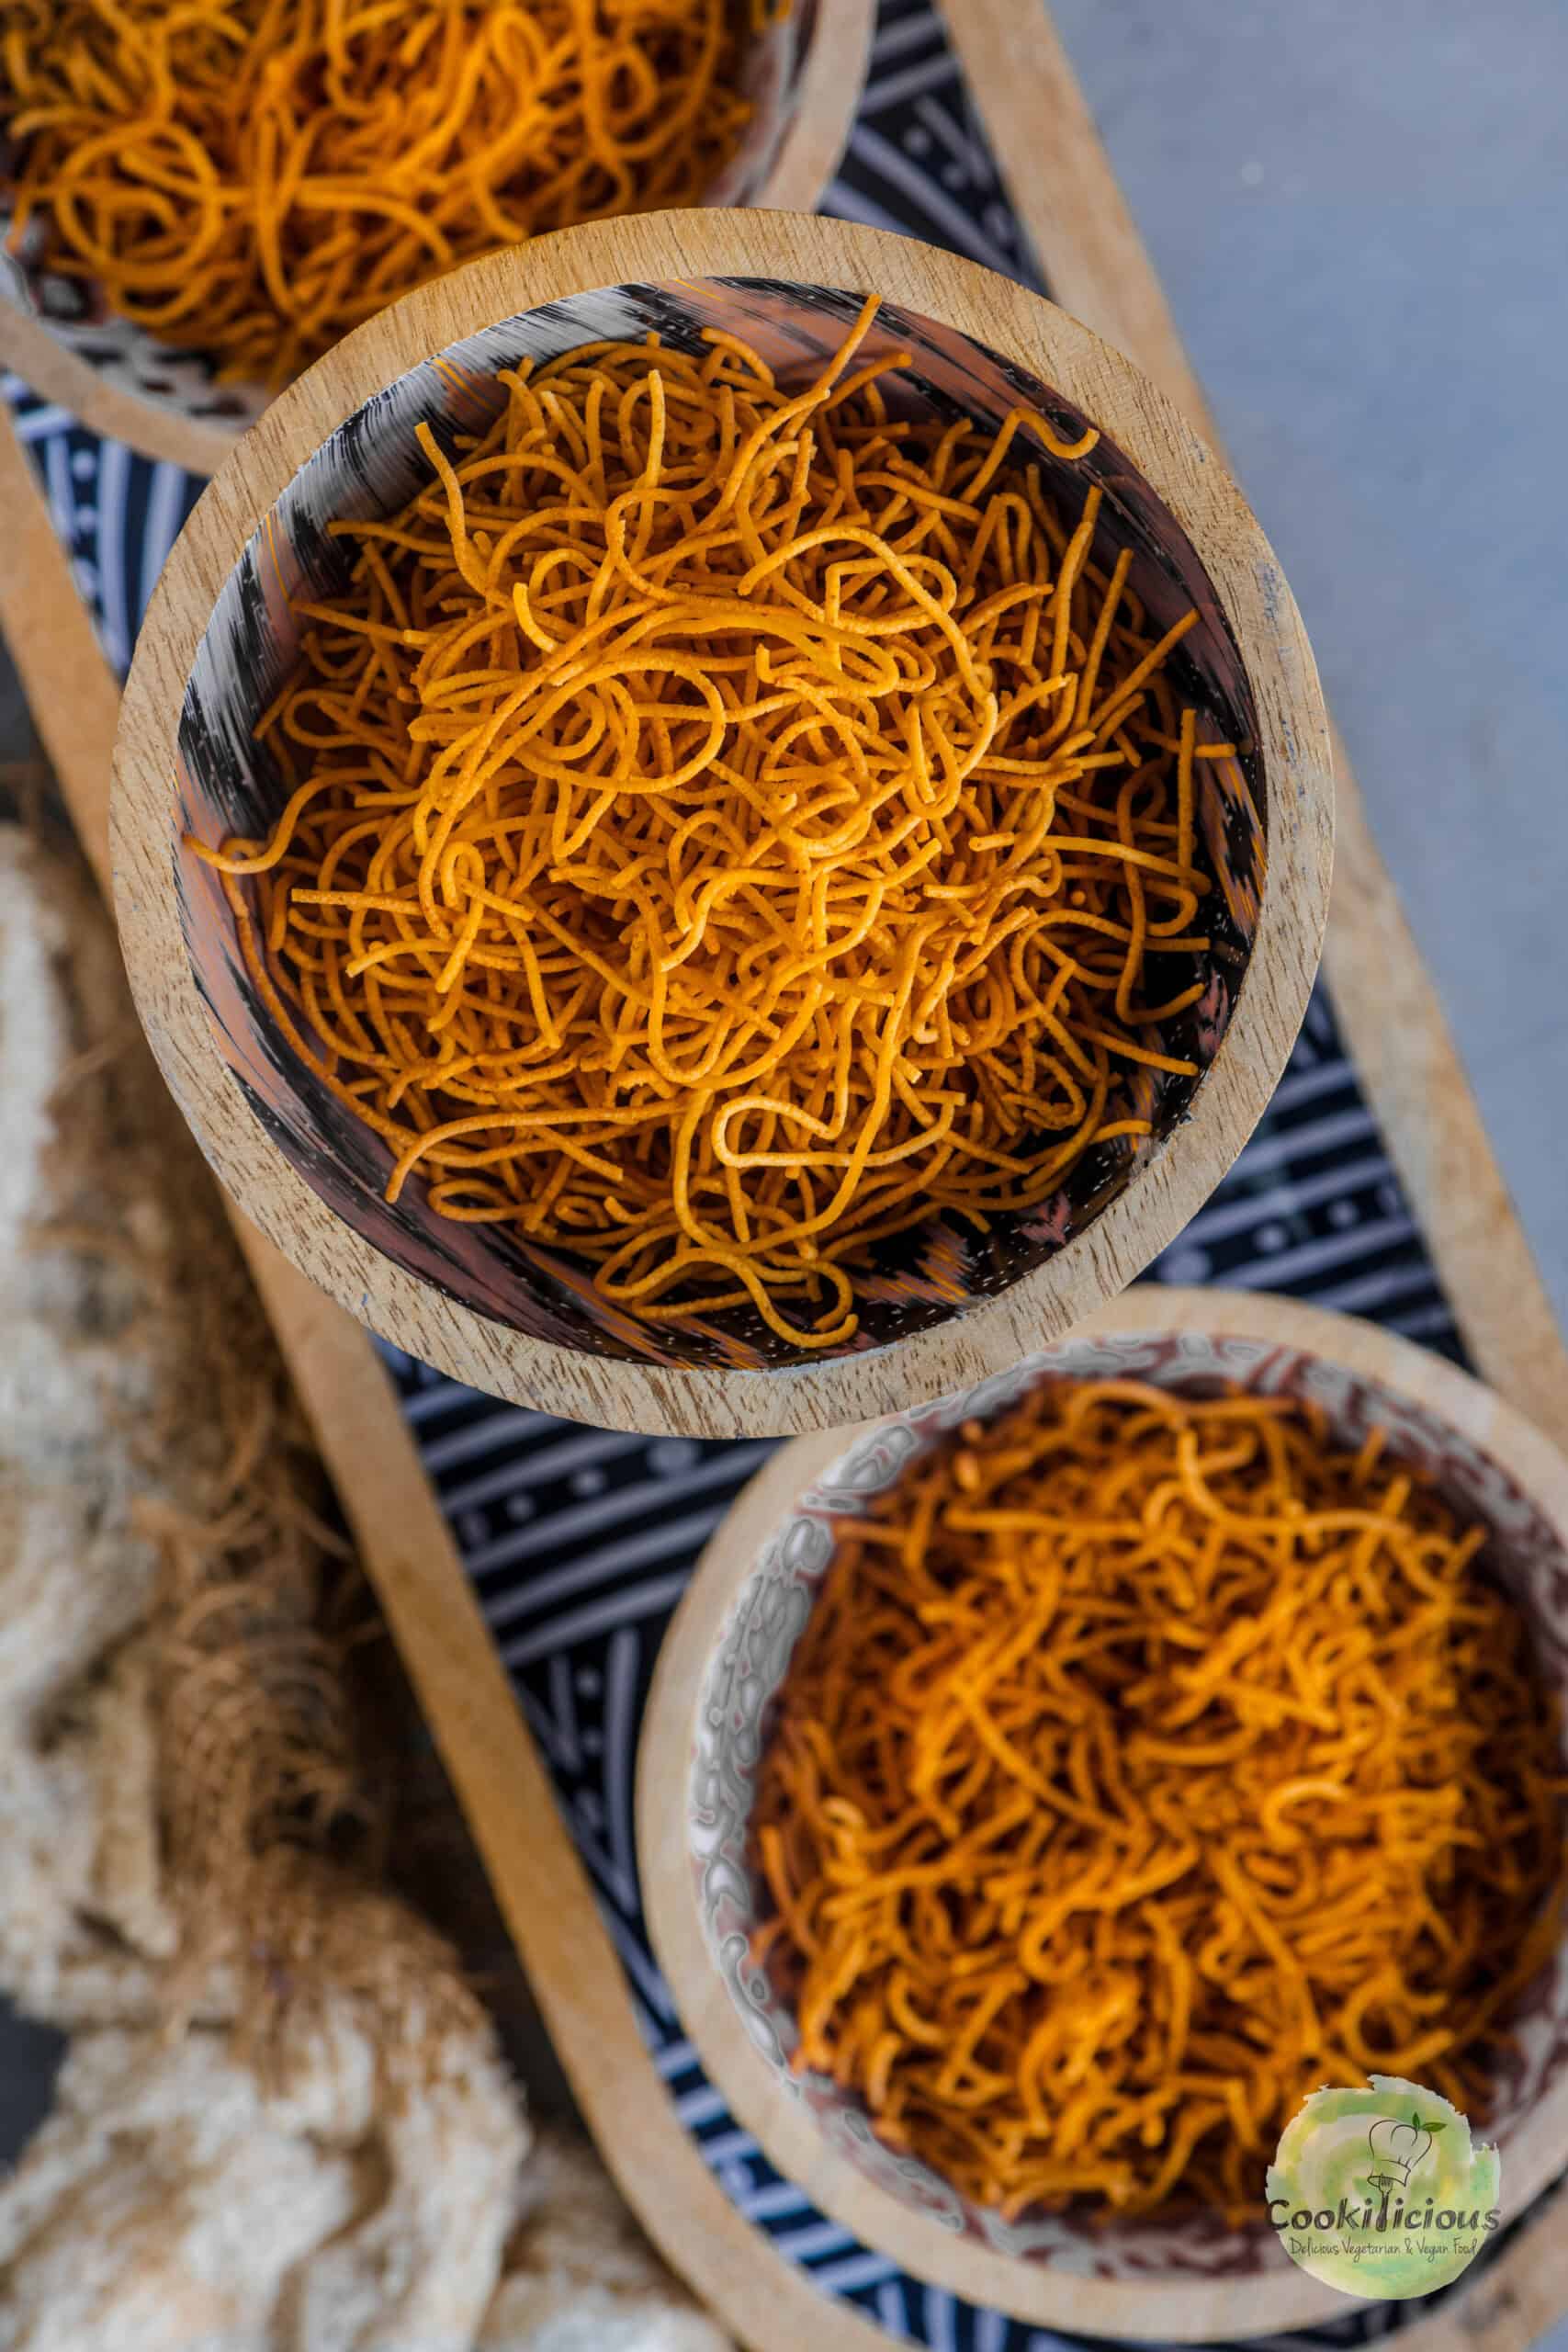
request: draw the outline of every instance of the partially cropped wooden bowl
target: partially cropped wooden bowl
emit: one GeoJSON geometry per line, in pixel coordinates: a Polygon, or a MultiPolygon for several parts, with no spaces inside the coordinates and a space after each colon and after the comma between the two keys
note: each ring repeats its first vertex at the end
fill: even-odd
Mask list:
{"type": "MultiPolygon", "coordinates": [[[[749,1958],[750,1933],[768,1913],[750,1864],[749,1825],[770,1709],[834,1552],[834,1523],[896,1483],[912,1459],[965,1419],[998,1416],[1042,1377],[1131,1378],[1212,1394],[1216,1381],[1321,1405],[1339,1440],[1357,1445],[1373,1426],[1388,1431],[1392,1454],[1422,1468],[1465,1513],[1488,1524],[1487,1566],[1525,1612],[1542,1676],[1568,1706],[1568,1460],[1492,1391],[1437,1357],[1371,1325],[1264,1295],[1174,1290],[1150,1283],[1102,1309],[1058,1345],[968,1390],[854,1431],[812,1436],[779,1452],[744,1491],[707,1546],[660,1652],[637,1760],[637,1842],[644,1906],[661,1971],[705,2069],[772,2164],[830,2217],[918,2278],[1035,2324],[1105,2337],[1190,2341],[1265,2337],[1344,2314],[1346,2297],[1293,2266],[1272,2229],[1231,2230],[1221,2220],[1129,2221],[1098,2229],[1060,2215],[1004,2224],[919,2162],[883,2146],[860,2103],[826,2078],[791,2074],[795,2023],[775,1985],[749,1958]]],[[[1519,2213],[1568,2165],[1568,1939],[1522,2000],[1498,2109],[1483,2131],[1501,2152],[1503,2221],[1519,2213]]]]}
{"type": "MultiPolygon", "coordinates": [[[[270,401],[261,386],[220,382],[212,364],[201,355],[175,349],[113,311],[99,287],[50,276],[34,255],[9,248],[10,214],[0,194],[0,364],[100,434],[198,475],[211,475],[270,401]]],[[[755,107],[754,119],[738,153],[700,200],[705,206],[814,209],[827,191],[844,150],[866,74],[876,0],[795,0],[795,5],[747,43],[743,84],[755,107]]]]}
{"type": "Polygon", "coordinates": [[[238,1204],[302,1270],[388,1339],[472,1385],[593,1423],[725,1437],[840,1425],[978,1380],[1053,1339],[1129,1281],[1181,1229],[1233,1161],[1280,1075],[1307,1002],[1325,927],[1331,850],[1331,779],[1324,708],[1301,622],[1274,558],[1237,490],[1172,407],[1122,359],[1050,303],[971,264],[875,231],[785,214],[679,212],[568,231],[455,273],[362,327],[286,392],[224,463],[179,540],[151,605],[123,702],[113,808],[118,907],[138,1009],[178,1102],[238,1204]],[[1135,549],[1132,583],[1159,628],[1196,605],[1179,677],[1206,729],[1244,748],[1237,759],[1203,762],[1198,817],[1218,887],[1208,987],[1174,1037],[1200,1075],[1139,1079],[1152,1136],[1088,1154],[1047,1214],[1002,1220],[980,1241],[935,1221],[899,1239],[860,1303],[861,1330],[840,1350],[793,1350],[742,1309],[712,1315],[701,1329],[639,1327],[600,1298],[588,1268],[486,1226],[441,1219],[417,1182],[386,1203],[387,1148],[317,1080],[281,1035],[245,971],[222,888],[183,841],[266,832],[284,796],[251,730],[292,666],[299,636],[289,597],[332,593],[346,564],[327,521],[398,510],[420,481],[416,422],[485,419],[497,366],[612,334],[691,338],[716,322],[760,343],[777,366],[809,372],[837,343],[870,288],[886,297],[869,348],[914,347],[921,398],[997,420],[1022,397],[1041,404],[1066,435],[1093,421],[1103,437],[1070,472],[1069,495],[1100,485],[1104,532],[1135,549]]]}

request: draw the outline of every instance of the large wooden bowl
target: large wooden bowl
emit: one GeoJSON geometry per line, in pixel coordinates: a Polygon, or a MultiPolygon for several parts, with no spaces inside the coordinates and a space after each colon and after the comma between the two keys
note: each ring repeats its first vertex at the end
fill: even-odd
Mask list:
{"type": "MultiPolygon", "coordinates": [[[[645,1912],[662,1972],[705,2070],[773,2165],[834,2220],[917,2278],[1030,2323],[1105,2337],[1180,2341],[1261,2338],[1342,2315],[1346,2298],[1293,2266],[1271,2229],[1236,2233],[1219,2221],[1129,2222],[1098,2233],[1057,2216],[1005,2226],[912,2159],[895,2155],[873,2137],[863,2109],[828,2080],[788,2073],[794,2021],[773,1985],[748,1959],[749,1933],[764,1915],[749,1857],[749,1821],[767,1713],[833,1553],[833,1521],[894,1484],[912,1457],[964,1419],[999,1414],[1042,1375],[1137,1378],[1174,1388],[1222,1380],[1321,1404],[1340,1439],[1357,1444],[1374,1425],[1493,1533],[1487,1561],[1527,1614],[1544,1676],[1568,1702],[1568,1461],[1494,1393],[1437,1357],[1373,1326],[1267,1295],[1175,1290],[1149,1283],[1114,1302],[1051,1350],[966,1392],[855,1431],[809,1437],[778,1453],[745,1490],[706,1548],[661,1650],[637,1758],[637,1838],[645,1912]]],[[[1484,2129],[1501,2149],[1504,2222],[1521,2211],[1568,2163],[1568,1941],[1525,1997],[1499,2110],[1484,2129]]]]}
{"type": "Polygon", "coordinates": [[[573,230],[482,262],[418,292],[354,334],[288,391],[228,458],[182,535],[150,606],[123,703],[114,797],[116,887],[125,954],[140,1012],[172,1088],[215,1168],[245,1213],[308,1274],[388,1339],[474,1386],[598,1424],[728,1437],[835,1426],[976,1381],[1055,1337],[1134,1276],[1200,1207],[1239,1150],[1282,1070],[1309,996],[1325,923],[1331,849],[1331,781],[1323,705],[1300,620],[1274,559],[1235,485],[1174,411],[1128,364],[1048,302],[970,264],[879,232],[783,214],[679,212],[573,230]],[[388,1205],[386,1148],[307,1070],[259,999],[238,951],[235,920],[214,874],[183,842],[266,832],[283,795],[251,730],[292,665],[299,637],[290,595],[330,593],[345,559],[326,521],[399,509],[420,479],[415,422],[487,415],[496,366],[607,334],[692,335],[716,322],[759,341],[778,364],[810,371],[874,288],[887,298],[874,345],[911,345],[930,395],[997,418],[1026,393],[1071,434],[1090,418],[1103,438],[1071,472],[1069,495],[1099,482],[1106,533],[1134,547],[1134,585],[1158,627],[1198,605],[1181,683],[1218,737],[1250,748],[1203,764],[1198,815],[1218,879],[1210,984],[1179,1035],[1200,1076],[1138,1080],[1152,1136],[1089,1154],[1046,1212],[996,1224],[981,1241],[936,1222],[897,1241],[862,1303],[862,1329],[842,1351],[795,1351],[736,1309],[693,1329],[648,1330],[605,1306],[583,1268],[484,1226],[440,1219],[415,1182],[388,1205]]]}
{"type": "MultiPolygon", "coordinates": [[[[100,288],[51,277],[25,256],[6,248],[11,217],[0,195],[0,363],[100,434],[202,476],[213,474],[271,396],[260,386],[220,383],[205,357],[172,348],[111,310],[100,288]]],[[[742,148],[701,201],[717,207],[746,205],[810,210],[821,200],[840,163],[864,83],[874,17],[874,0],[795,0],[796,5],[749,44],[744,82],[757,110],[742,148]]]]}

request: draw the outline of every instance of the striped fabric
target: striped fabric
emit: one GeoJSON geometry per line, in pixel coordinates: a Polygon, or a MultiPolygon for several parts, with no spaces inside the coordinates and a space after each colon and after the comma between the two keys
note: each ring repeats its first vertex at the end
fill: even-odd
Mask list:
{"type": "MultiPolygon", "coordinates": [[[[845,2298],[896,2341],[945,2352],[1044,2352],[1064,2342],[928,2287],[854,2240],[773,2170],[705,2075],[650,1952],[640,1901],[633,1828],[633,1769],[639,1725],[658,1645],[703,1544],[771,1447],[599,1432],[481,1396],[387,1349],[400,1396],[599,1902],[650,2053],[678,2113],[728,2197],[781,2257],[804,2268],[825,2295],[845,2298]]],[[[1458,1360],[1462,1354],[1453,1319],[1320,989],[1273,1105],[1228,1180],[1154,1270],[1154,1279],[1269,1288],[1374,1318],[1458,1360]]],[[[1039,281],[936,16],[925,0],[883,0],[865,101],[828,210],[915,234],[1032,283],[1039,281]]],[[[122,671],[152,585],[201,486],[177,470],[98,439],[12,379],[2,384],[110,660],[122,671]]],[[[1395,2328],[1405,2307],[1388,2303],[1289,2342],[1351,2346],[1395,2328]]]]}

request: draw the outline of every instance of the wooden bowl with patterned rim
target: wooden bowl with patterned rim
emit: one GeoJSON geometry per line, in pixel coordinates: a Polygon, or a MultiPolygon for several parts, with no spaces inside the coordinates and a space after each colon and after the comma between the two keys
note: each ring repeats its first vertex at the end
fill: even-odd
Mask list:
{"type": "Polygon", "coordinates": [[[1330,876],[1332,783],[1325,715],[1312,659],[1291,595],[1246,503],[1210,453],[1150,384],[1073,320],[1020,286],[908,240],[830,220],[753,212],[678,212],[571,230],[475,265],[409,297],[356,332],[285,393],[223,465],[181,537],[151,604],[123,700],[113,806],[117,899],[127,963],[141,1018],[185,1115],[239,1206],[307,1273],[389,1340],[471,1385],[594,1424],[715,1436],[769,1434],[842,1424],[976,1381],[1055,1338],[1139,1272],[1199,1208],[1235,1159],[1285,1067],[1318,963],[1330,876]],[[807,1351],[773,1336],[750,1308],[649,1329],[604,1301],[583,1262],[431,1209],[422,1181],[385,1201],[389,1153],[299,1059],[254,988],[219,878],[184,842],[267,831],[283,791],[252,729],[292,665],[299,634],[290,598],[332,592],[346,560],[327,522],[396,511],[420,480],[414,424],[485,421],[497,366],[653,327],[668,341],[721,323],[807,374],[835,346],[871,288],[886,297],[870,347],[915,350],[910,398],[997,420],[1023,397],[1072,435],[1092,420],[1102,438],[1073,471],[1074,490],[1099,483],[1107,537],[1134,549],[1132,582],[1158,628],[1194,605],[1201,617],[1182,646],[1181,690],[1239,757],[1204,762],[1196,814],[1216,888],[1205,992],[1168,1035],[1197,1077],[1138,1072],[1128,1093],[1152,1131],[1096,1147],[1044,1207],[970,1236],[940,1217],[878,1248],[857,1300],[861,1329],[837,1348],[807,1351]]]}
{"type": "MultiPolygon", "coordinates": [[[[213,474],[271,397],[259,386],[219,382],[212,363],[201,355],[172,348],[113,311],[100,288],[47,273],[38,257],[38,240],[17,252],[9,243],[10,212],[0,192],[0,361],[42,396],[58,402],[93,430],[198,475],[213,474]]],[[[874,19],[874,0],[798,0],[789,15],[750,41],[744,84],[757,112],[741,149],[701,201],[706,207],[756,206],[811,210],[824,196],[842,155],[865,80],[874,19]]]]}
{"type": "MultiPolygon", "coordinates": [[[[775,1987],[749,1957],[750,1932],[766,1914],[749,1856],[750,1817],[770,1706],[834,1552],[833,1523],[896,1484],[909,1462],[964,1419],[998,1416],[1042,1377],[1132,1378],[1212,1394],[1215,1381],[1318,1403],[1342,1442],[1384,1428],[1393,1455],[1420,1467],[1465,1511],[1490,1527],[1487,1565],[1526,1613],[1544,1678],[1568,1702],[1568,1460],[1495,1393],[1444,1361],[1378,1327],[1267,1295],[1177,1290],[1150,1283],[1100,1309],[1054,1347],[963,1392],[853,1430],[811,1436],[779,1452],[743,1492],[706,1547],[660,1654],[637,1760],[637,1844],[645,1914],[661,1971],[705,2070],[772,2164],[833,2220],[918,2278],[1029,2323],[1113,2338],[1218,2341],[1268,2336],[1342,2315],[1347,2298],[1293,2266],[1272,2229],[1231,2230],[1220,2218],[1089,2226],[1061,2215],[1005,2224],[913,2158],[896,2154],[875,2139],[863,2106],[825,2078],[789,2071],[795,2023],[775,1987]]],[[[1522,1999],[1498,2110],[1484,2128],[1501,2152],[1503,2221],[1518,2214],[1568,2165],[1568,1939],[1522,1999]]]]}

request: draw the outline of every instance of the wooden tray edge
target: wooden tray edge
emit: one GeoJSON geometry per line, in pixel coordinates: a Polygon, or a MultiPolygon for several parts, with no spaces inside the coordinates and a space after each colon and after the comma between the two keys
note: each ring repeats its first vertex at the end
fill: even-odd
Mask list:
{"type": "MultiPolygon", "coordinates": [[[[1336,731],[1337,861],[1324,963],[1329,991],[1350,1053],[1474,1363],[1499,1393],[1561,1443],[1568,1443],[1568,1352],[1427,968],[1378,846],[1342,741],[1336,731]]],[[[1045,0],[937,0],[1015,210],[1048,275],[1053,297],[1144,368],[1223,457],[1223,442],[1045,0]]],[[[1568,2186],[1540,2199],[1533,2217],[1494,2264],[1398,2338],[1408,2352],[1522,2352],[1568,2309],[1568,2186]]]]}
{"type": "MultiPolygon", "coordinates": [[[[252,1232],[237,1228],[306,1410],[573,2088],[609,2167],[660,2249],[750,2352],[792,2352],[806,2340],[828,2352],[886,2352],[882,2330],[819,2293],[738,2215],[704,2165],[651,2066],[590,1888],[391,1390],[367,1335],[252,1232]]],[[[1348,1042],[1467,1340],[1488,1379],[1561,1439],[1568,1439],[1568,1358],[1421,959],[1341,757],[1339,871],[1326,967],[1348,1042]]],[[[1029,19],[1020,0],[943,0],[948,25],[1021,220],[1049,262],[1057,298],[1138,363],[1213,435],[1156,277],[1043,6],[1029,19]]],[[[0,419],[0,507],[10,526],[7,566],[0,572],[0,616],[45,743],[99,882],[107,885],[107,785],[118,700],[22,450],[0,419]]],[[[1400,2339],[1414,2352],[1519,2352],[1568,2305],[1568,2233],[1561,2192],[1478,2280],[1400,2339]]]]}
{"type": "MultiPolygon", "coordinates": [[[[739,2216],[709,2173],[651,2064],[590,1885],[371,1337],[236,1215],[234,1227],[372,1584],[489,1875],[512,1939],[584,2118],[622,2193],[668,2261],[750,2352],[790,2352],[808,2339],[823,2352],[886,2352],[882,2331],[821,2295],[739,2216]]],[[[0,514],[6,518],[7,563],[0,567],[0,624],[80,840],[106,899],[108,893],[108,786],[119,698],[27,458],[7,419],[0,413],[0,514]]]]}
{"type": "MultiPolygon", "coordinates": [[[[1376,842],[1342,741],[1336,733],[1337,859],[1324,967],[1345,1038],[1472,1358],[1486,1379],[1562,1442],[1568,1443],[1568,1352],[1427,968],[1376,842]]],[[[1044,0],[941,0],[942,12],[1015,209],[1047,275],[1053,298],[1139,365],[1223,457],[1224,446],[1044,0]]]]}

